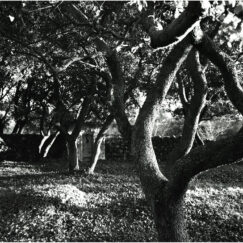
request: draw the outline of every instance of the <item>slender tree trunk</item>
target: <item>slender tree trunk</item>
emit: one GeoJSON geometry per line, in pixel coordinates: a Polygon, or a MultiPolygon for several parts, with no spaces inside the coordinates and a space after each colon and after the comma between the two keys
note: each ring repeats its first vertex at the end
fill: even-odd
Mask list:
{"type": "Polygon", "coordinates": [[[13,129],[12,134],[17,134],[19,127],[19,122],[17,121],[13,129]]]}
{"type": "Polygon", "coordinates": [[[39,152],[41,157],[43,158],[47,157],[47,156],[49,152],[52,147],[52,146],[56,140],[56,139],[60,133],[59,131],[54,134],[52,134],[49,132],[47,136],[44,136],[39,146],[39,152]]]}
{"type": "Polygon", "coordinates": [[[26,123],[25,119],[24,121],[20,120],[17,120],[17,121],[12,132],[12,134],[21,134],[24,127],[26,123]]]}
{"type": "Polygon", "coordinates": [[[26,121],[24,120],[22,121],[20,121],[19,126],[17,133],[17,134],[21,134],[23,130],[25,125],[26,125],[26,121]]]}
{"type": "Polygon", "coordinates": [[[104,137],[103,136],[101,137],[97,140],[95,141],[93,154],[92,157],[91,166],[88,171],[89,174],[93,174],[97,164],[101,150],[101,145],[103,141],[104,137]]]}
{"type": "Polygon", "coordinates": [[[114,117],[111,113],[107,118],[101,129],[98,134],[95,141],[93,153],[92,155],[91,166],[88,171],[89,174],[93,174],[96,166],[97,164],[101,149],[100,149],[102,142],[104,138],[104,134],[107,130],[111,124],[114,119],[114,117]]]}
{"type": "Polygon", "coordinates": [[[69,136],[67,139],[68,158],[69,170],[71,172],[73,172],[75,170],[79,170],[79,166],[77,150],[77,140],[72,138],[72,136],[69,136]]]}

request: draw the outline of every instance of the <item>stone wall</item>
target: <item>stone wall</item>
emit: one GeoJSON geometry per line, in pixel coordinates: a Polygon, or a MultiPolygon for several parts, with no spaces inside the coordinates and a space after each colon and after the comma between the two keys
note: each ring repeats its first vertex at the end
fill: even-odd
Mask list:
{"type": "MultiPolygon", "coordinates": [[[[107,160],[124,160],[126,156],[127,149],[127,145],[123,140],[121,137],[107,137],[105,141],[105,155],[107,160]]],[[[163,138],[156,136],[152,138],[152,141],[157,158],[158,158],[166,159],[166,155],[171,151],[178,142],[180,138],[178,137],[165,137],[163,138]]]]}
{"type": "Polygon", "coordinates": [[[181,137],[164,137],[162,138],[158,136],[156,136],[152,138],[152,141],[154,149],[157,159],[162,160],[166,160],[167,155],[171,152],[177,143],[179,142],[180,138],[181,137]]]}
{"type": "Polygon", "coordinates": [[[127,148],[127,144],[124,142],[122,138],[117,136],[118,137],[106,137],[105,142],[105,158],[108,160],[124,160],[126,155],[127,148]]]}
{"type": "MultiPolygon", "coordinates": [[[[126,158],[127,146],[121,137],[107,137],[105,143],[105,155],[107,160],[123,160],[126,158]]],[[[166,160],[167,155],[170,153],[179,141],[181,137],[174,137],[176,136],[168,137],[162,137],[156,136],[152,138],[152,141],[156,156],[158,160],[166,160]]],[[[198,146],[195,140],[194,147],[198,146]]],[[[203,142],[208,143],[208,139],[203,142]]]]}

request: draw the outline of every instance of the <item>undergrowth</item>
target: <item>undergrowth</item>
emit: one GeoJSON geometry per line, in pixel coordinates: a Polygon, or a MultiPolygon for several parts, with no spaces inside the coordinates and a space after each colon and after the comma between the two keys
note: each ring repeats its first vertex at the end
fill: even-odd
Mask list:
{"type": "MultiPolygon", "coordinates": [[[[90,175],[80,172],[70,175],[64,170],[53,170],[59,166],[53,163],[43,165],[23,162],[3,161],[0,166],[0,241],[156,241],[156,234],[150,210],[144,198],[135,168],[127,163],[103,161],[99,163],[96,174],[90,175]]],[[[243,212],[242,207],[243,192],[242,165],[232,165],[209,171],[198,176],[191,184],[186,196],[186,219],[190,236],[193,241],[243,241],[243,212]]]]}

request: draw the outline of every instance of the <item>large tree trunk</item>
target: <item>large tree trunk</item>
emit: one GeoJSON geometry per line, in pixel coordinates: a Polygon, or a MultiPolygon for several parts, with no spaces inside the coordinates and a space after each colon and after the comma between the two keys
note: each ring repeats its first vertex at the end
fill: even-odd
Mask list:
{"type": "Polygon", "coordinates": [[[185,242],[189,241],[189,237],[187,233],[185,221],[184,202],[184,195],[179,196],[175,194],[171,196],[165,189],[152,200],[152,209],[154,216],[155,223],[158,233],[158,240],[164,242],[172,241],[173,242],[185,242]]]}
{"type": "Polygon", "coordinates": [[[72,172],[76,170],[79,170],[79,164],[77,150],[77,140],[72,138],[70,135],[67,139],[68,158],[69,172],[72,172]]]}
{"type": "Polygon", "coordinates": [[[134,135],[134,143],[136,147],[136,162],[139,166],[139,173],[142,186],[146,197],[152,205],[156,225],[159,235],[159,240],[163,240],[167,241],[172,240],[176,241],[177,240],[185,239],[184,231],[179,229],[184,225],[179,220],[180,205],[173,201],[173,204],[167,204],[171,201],[163,197],[167,196],[165,192],[163,193],[165,187],[168,181],[164,174],[166,171],[160,169],[156,159],[151,139],[153,126],[157,111],[164,100],[178,70],[192,48],[188,43],[188,39],[187,38],[180,43],[176,45],[165,60],[161,69],[157,77],[156,84],[150,91],[136,121],[134,135]]]}

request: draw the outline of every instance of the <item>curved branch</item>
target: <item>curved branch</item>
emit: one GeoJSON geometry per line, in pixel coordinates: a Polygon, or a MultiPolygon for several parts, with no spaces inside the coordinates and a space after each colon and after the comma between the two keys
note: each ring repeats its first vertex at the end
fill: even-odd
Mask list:
{"type": "Polygon", "coordinates": [[[96,38],[95,41],[98,50],[104,53],[106,60],[108,66],[112,77],[111,81],[112,85],[113,92],[112,111],[118,124],[118,126],[119,130],[123,137],[129,141],[130,141],[131,138],[132,128],[130,123],[125,112],[125,104],[124,100],[125,88],[125,83],[123,78],[123,74],[120,61],[117,55],[117,54],[116,50],[111,49],[104,40],[100,38],[96,38]]]}
{"type": "Polygon", "coordinates": [[[153,48],[164,47],[176,43],[180,41],[187,36],[187,35],[194,27],[204,14],[208,7],[202,5],[201,1],[190,1],[187,7],[184,12],[163,30],[158,30],[154,21],[152,17],[145,18],[140,21],[146,31],[149,35],[151,39],[151,45],[153,48]]]}
{"type": "Polygon", "coordinates": [[[186,155],[191,151],[194,141],[196,135],[201,113],[204,107],[206,102],[207,90],[207,82],[205,74],[202,70],[202,66],[199,59],[199,53],[193,50],[190,54],[187,60],[187,69],[189,70],[194,86],[194,93],[185,115],[185,119],[182,133],[182,137],[179,143],[175,148],[168,156],[167,162],[169,169],[174,164],[176,160],[186,155]]]}
{"type": "Polygon", "coordinates": [[[242,115],[243,113],[243,90],[239,81],[234,61],[228,56],[224,53],[219,50],[214,44],[212,40],[199,29],[195,31],[199,31],[202,38],[197,40],[193,39],[195,47],[204,55],[217,67],[218,67],[222,74],[226,91],[229,98],[233,104],[238,110],[242,115]]]}
{"type": "Polygon", "coordinates": [[[243,131],[241,130],[238,134],[230,139],[229,138],[209,143],[203,146],[198,147],[191,151],[191,153],[176,162],[173,168],[173,177],[168,186],[172,189],[171,193],[175,192],[179,194],[183,193],[191,179],[200,172],[223,165],[231,164],[243,158],[243,153],[242,147],[243,143],[243,131]]]}
{"type": "Polygon", "coordinates": [[[156,79],[156,82],[154,86],[152,86],[142,107],[139,113],[134,129],[133,138],[133,142],[136,148],[136,154],[137,162],[140,168],[140,178],[145,194],[148,198],[151,196],[159,194],[162,186],[167,182],[167,178],[163,174],[158,165],[154,151],[151,139],[153,127],[157,112],[165,98],[170,87],[175,77],[178,70],[192,48],[187,37],[182,42],[178,43],[164,60],[164,62],[156,79]]]}
{"type": "Polygon", "coordinates": [[[144,125],[154,118],[158,108],[159,108],[165,98],[170,87],[181,65],[187,57],[192,47],[190,43],[188,38],[185,38],[182,42],[178,43],[171,51],[168,56],[164,60],[162,64],[156,79],[156,83],[151,87],[148,93],[145,101],[137,119],[136,126],[137,126],[141,123],[145,124],[144,125]]]}

